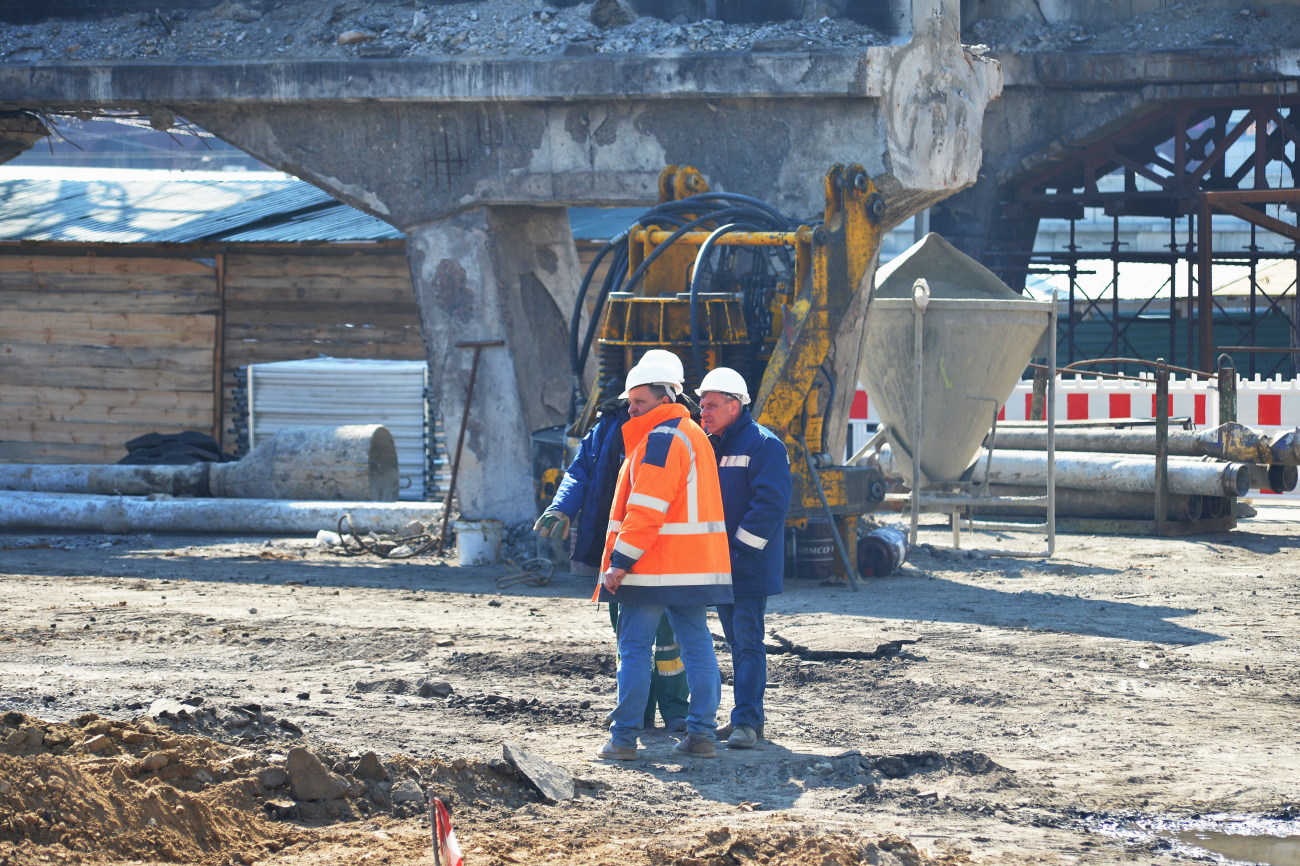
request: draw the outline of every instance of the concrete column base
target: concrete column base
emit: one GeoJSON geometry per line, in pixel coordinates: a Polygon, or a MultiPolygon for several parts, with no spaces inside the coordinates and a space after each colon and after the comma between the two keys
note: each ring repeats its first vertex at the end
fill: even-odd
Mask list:
{"type": "Polygon", "coordinates": [[[466,429],[456,491],[461,513],[472,519],[496,518],[510,523],[535,517],[530,438],[533,431],[565,422],[571,391],[567,326],[581,276],[566,209],[557,207],[487,207],[470,210],[407,230],[409,259],[436,402],[450,451],[454,451],[461,424],[474,350],[455,346],[464,341],[505,340],[505,348],[482,348],[466,429]]]}

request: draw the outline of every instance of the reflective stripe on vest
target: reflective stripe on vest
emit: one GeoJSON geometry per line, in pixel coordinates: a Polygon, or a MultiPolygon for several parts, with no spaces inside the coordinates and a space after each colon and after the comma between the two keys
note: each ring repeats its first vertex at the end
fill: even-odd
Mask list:
{"type": "Polygon", "coordinates": [[[716,532],[726,532],[725,521],[704,521],[692,523],[664,523],[660,530],[660,535],[681,535],[702,534],[716,532]]]}
{"type": "MultiPolygon", "coordinates": [[[[659,533],[663,535],[679,535],[702,534],[714,532],[726,532],[725,521],[702,521],[693,523],[665,523],[660,528],[659,533]]],[[[616,520],[610,520],[607,527],[607,532],[618,533],[621,529],[622,521],[616,520]]]]}
{"type": "Polygon", "coordinates": [[[730,573],[696,573],[674,574],[648,574],[629,571],[623,581],[624,585],[647,586],[681,586],[694,585],[698,586],[711,585],[730,585],[732,581],[730,573]]]}
{"type": "Polygon", "coordinates": [[[699,522],[698,493],[698,484],[695,452],[692,444],[686,433],[675,427],[661,426],[655,428],[650,432],[669,433],[678,438],[687,447],[690,458],[690,467],[687,477],[687,516],[690,523],[699,522]]]}
{"type": "Polygon", "coordinates": [[[629,506],[634,505],[639,505],[653,509],[661,513],[666,513],[671,505],[668,501],[642,493],[631,493],[628,498],[627,503],[629,506]]]}
{"type": "Polygon", "coordinates": [[[632,545],[621,539],[615,541],[613,550],[634,560],[640,559],[640,557],[644,555],[645,551],[632,545]]]}
{"type": "Polygon", "coordinates": [[[746,467],[750,465],[750,455],[733,455],[722,457],[719,462],[719,468],[732,467],[746,467]]]}

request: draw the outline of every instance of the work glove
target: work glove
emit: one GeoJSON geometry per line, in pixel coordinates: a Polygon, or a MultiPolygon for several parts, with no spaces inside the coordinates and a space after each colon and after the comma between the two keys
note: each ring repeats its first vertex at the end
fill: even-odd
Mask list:
{"type": "Polygon", "coordinates": [[[570,518],[560,510],[553,508],[547,508],[534,524],[533,530],[542,538],[550,538],[567,539],[570,529],[570,518]]]}

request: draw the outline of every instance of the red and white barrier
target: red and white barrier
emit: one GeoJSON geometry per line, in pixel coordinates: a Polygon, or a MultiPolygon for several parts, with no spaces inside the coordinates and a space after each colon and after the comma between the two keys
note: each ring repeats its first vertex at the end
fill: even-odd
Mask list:
{"type": "MultiPolygon", "coordinates": [[[[1056,416],[1058,420],[1120,418],[1154,418],[1156,413],[1154,381],[1125,381],[1071,377],[1060,380],[1057,389],[1056,416]]],[[[1239,379],[1237,387],[1237,422],[1275,435],[1300,427],[1300,380],[1277,377],[1270,379],[1239,379]]],[[[1189,417],[1197,428],[1219,426],[1217,381],[1171,376],[1170,381],[1170,417],[1189,417]]],[[[859,385],[850,412],[850,450],[863,442],[879,422],[866,392],[859,385]]],[[[1032,380],[1021,380],[999,414],[999,420],[1028,420],[1032,399],[1032,380]]],[[[1286,497],[1300,499],[1299,489],[1286,497]]]]}

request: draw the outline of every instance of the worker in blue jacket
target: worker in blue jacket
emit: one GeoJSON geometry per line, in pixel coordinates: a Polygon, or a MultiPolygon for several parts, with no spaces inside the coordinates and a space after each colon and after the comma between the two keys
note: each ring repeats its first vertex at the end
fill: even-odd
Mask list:
{"type": "MultiPolygon", "coordinates": [[[[619,397],[602,403],[596,422],[585,435],[549,506],[537,520],[534,529],[541,537],[567,539],[576,521],[571,559],[596,570],[600,569],[617,478],[624,456],[622,428],[630,417],[626,397],[619,397]]],[[[689,690],[679,647],[668,619],[664,615],[656,632],[651,690],[644,717],[644,726],[652,729],[657,707],[667,729],[673,732],[685,732],[688,710],[689,690]]],[[[662,363],[676,372],[679,392],[685,372],[678,356],[665,350],[648,350],[641,360],[662,363]]],[[[609,609],[611,623],[617,631],[619,605],[611,602],[609,609]]],[[[678,393],[678,400],[687,399],[678,393]]]]}
{"type": "Polygon", "coordinates": [[[719,618],[732,653],[734,705],[730,724],[718,728],[718,741],[725,740],[728,748],[753,748],[763,736],[765,719],[763,705],[767,675],[764,621],[768,597],[783,592],[784,528],[793,489],[788,454],[783,441],[752,418],[748,388],[742,376],[732,368],[720,367],[707,373],[696,392],[700,396],[701,424],[710,437],[717,457],[726,525],[730,542],[734,604],[718,606],[719,618]]]}

